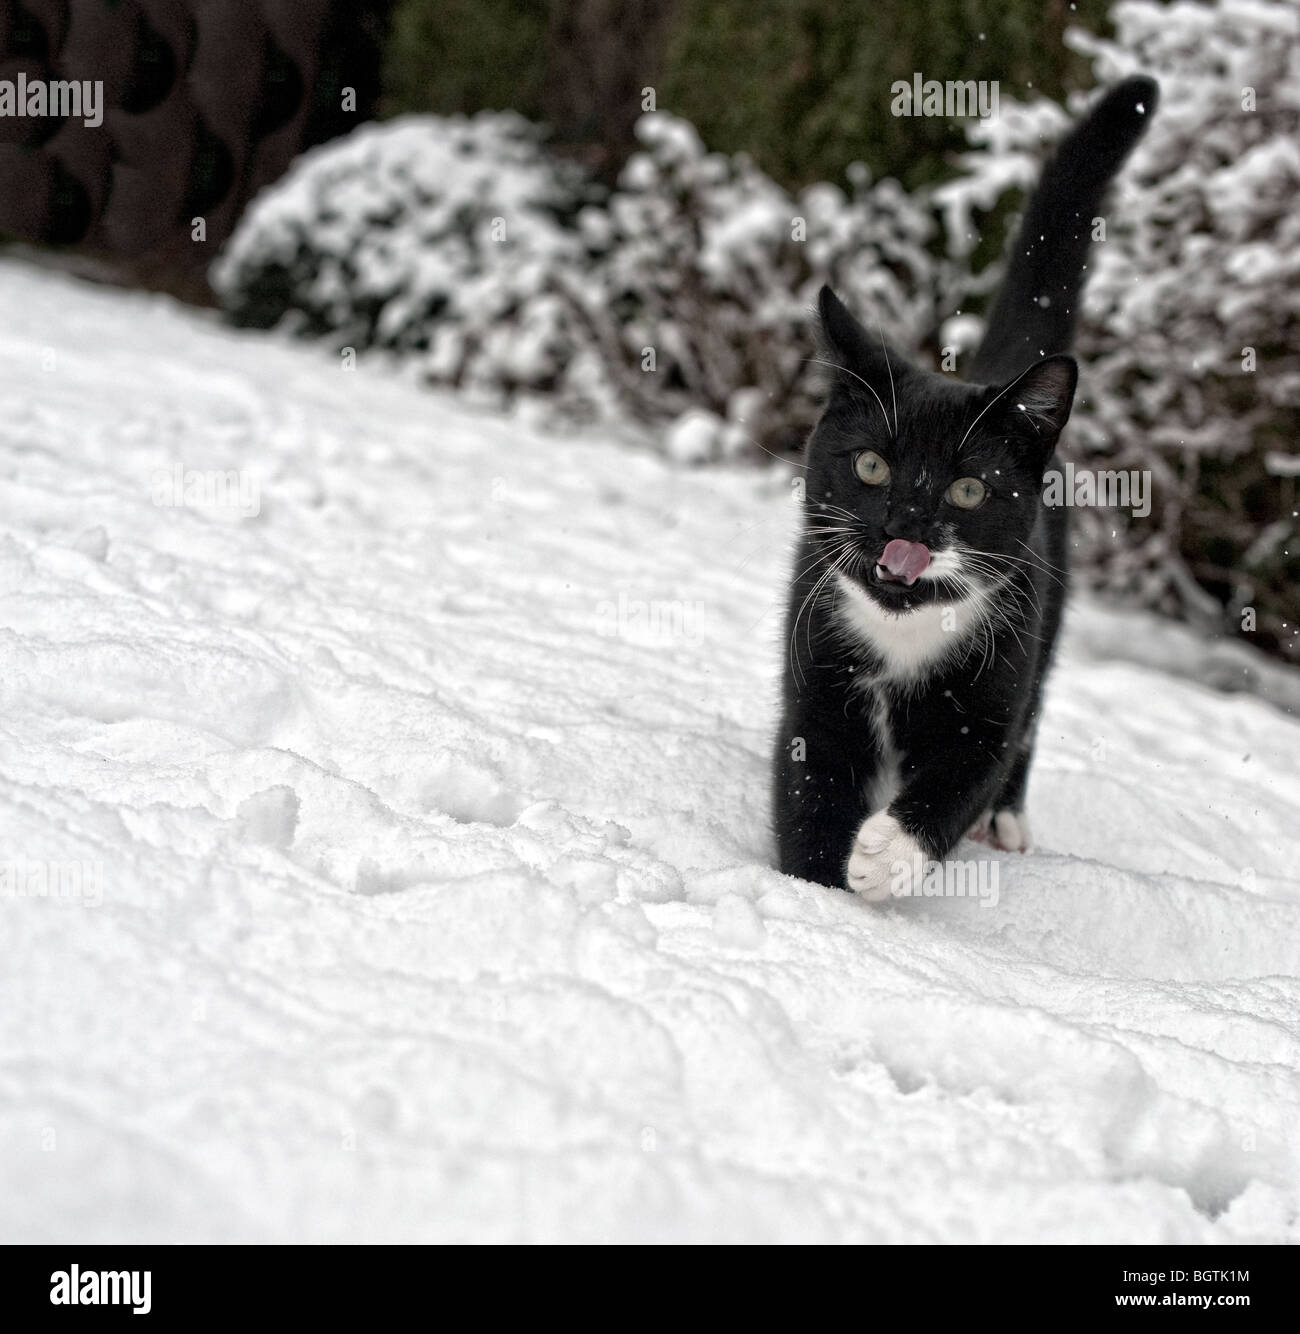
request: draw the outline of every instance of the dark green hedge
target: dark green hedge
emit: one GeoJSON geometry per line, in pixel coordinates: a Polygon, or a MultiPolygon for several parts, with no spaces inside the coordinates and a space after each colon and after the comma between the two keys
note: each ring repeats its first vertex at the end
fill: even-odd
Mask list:
{"type": "Polygon", "coordinates": [[[712,149],[749,152],[766,172],[793,189],[821,179],[840,180],[849,161],[865,160],[877,176],[893,175],[910,187],[941,177],[947,155],[962,148],[961,125],[936,119],[891,116],[891,84],[918,71],[926,78],[998,80],[1005,95],[1023,95],[1031,86],[1059,99],[1067,88],[1087,83],[1086,65],[1063,45],[1062,33],[1073,22],[1099,32],[1104,24],[1109,0],[1104,0],[862,0],[519,0],[397,0],[389,45],[386,76],[388,111],[467,112],[508,108],[553,125],[559,138],[611,177],[627,150],[642,86],[654,87],[659,107],[691,120],[712,149]]]}

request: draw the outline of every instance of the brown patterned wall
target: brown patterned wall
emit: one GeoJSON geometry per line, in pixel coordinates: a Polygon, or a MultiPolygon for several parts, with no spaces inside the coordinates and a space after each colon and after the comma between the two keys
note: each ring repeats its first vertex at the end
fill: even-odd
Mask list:
{"type": "Polygon", "coordinates": [[[335,0],[0,0],[0,81],[86,80],[103,82],[103,122],[90,128],[81,119],[0,115],[0,234],[37,243],[72,246],[109,264],[125,279],[203,299],[205,270],[253,194],[280,175],[301,149],[370,117],[378,93],[379,49],[389,4],[343,4],[335,0]],[[356,111],[342,110],[342,87],[356,88],[356,111]],[[206,240],[193,240],[194,218],[205,219],[206,240]]]}

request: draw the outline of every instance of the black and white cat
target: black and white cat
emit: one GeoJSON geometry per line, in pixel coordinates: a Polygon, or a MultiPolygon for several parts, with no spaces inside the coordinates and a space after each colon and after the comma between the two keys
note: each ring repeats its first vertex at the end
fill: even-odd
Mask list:
{"type": "Polygon", "coordinates": [[[828,287],[820,292],[821,359],[831,367],[828,402],[806,449],[805,516],[785,625],[784,709],[775,752],[774,815],[781,870],[875,900],[905,889],[910,868],[944,857],[967,832],[1010,851],[1029,848],[1024,799],[1043,685],[1062,615],[1067,559],[1067,509],[1044,505],[1043,481],[1072,405],[1078,370],[1068,353],[1094,225],[1105,189],[1155,111],[1158,89],[1152,80],[1134,76],[1111,89],[1055,151],[1028,206],[969,383],[911,366],[854,319],[828,287]]]}

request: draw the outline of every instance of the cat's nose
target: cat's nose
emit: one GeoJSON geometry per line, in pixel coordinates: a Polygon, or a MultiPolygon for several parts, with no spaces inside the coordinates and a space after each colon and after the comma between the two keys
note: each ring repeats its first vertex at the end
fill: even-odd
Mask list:
{"type": "Polygon", "coordinates": [[[920,516],[908,513],[889,516],[884,526],[884,532],[888,537],[913,542],[923,542],[925,525],[920,516]]]}

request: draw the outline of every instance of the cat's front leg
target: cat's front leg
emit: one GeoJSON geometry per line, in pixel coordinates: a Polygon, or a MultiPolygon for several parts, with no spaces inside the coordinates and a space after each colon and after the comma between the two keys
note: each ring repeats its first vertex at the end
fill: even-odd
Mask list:
{"type": "Polygon", "coordinates": [[[869,809],[866,794],[879,771],[880,757],[872,728],[859,714],[837,702],[823,711],[798,703],[788,708],[777,739],[773,811],[781,871],[832,887],[844,887],[846,858],[855,832],[869,809]]]}
{"type": "Polygon", "coordinates": [[[985,719],[936,747],[932,738],[923,761],[903,764],[900,789],[887,808],[863,819],[854,836],[845,872],[849,889],[872,901],[909,894],[922,876],[927,862],[943,859],[969,829],[976,816],[986,808],[1004,780],[1007,728],[985,719]]]}

